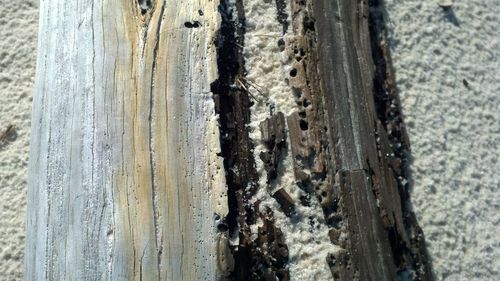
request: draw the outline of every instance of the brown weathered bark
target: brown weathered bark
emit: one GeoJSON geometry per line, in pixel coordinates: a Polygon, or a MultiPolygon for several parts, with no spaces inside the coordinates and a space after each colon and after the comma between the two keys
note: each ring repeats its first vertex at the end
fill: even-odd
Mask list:
{"type": "MultiPolygon", "coordinates": [[[[267,182],[271,183],[276,177],[283,149],[290,143],[296,184],[307,194],[296,203],[283,188],[271,194],[287,216],[293,217],[296,204],[308,205],[311,200],[317,200],[323,209],[324,224],[328,225],[330,240],[341,249],[327,257],[334,280],[396,280],[399,275],[408,275],[415,280],[428,280],[432,278],[424,246],[423,235],[406,203],[408,199],[407,160],[409,145],[398,107],[399,103],[393,82],[379,2],[336,0],[301,1],[291,0],[291,22],[283,22],[282,1],[276,1],[278,9],[277,17],[287,34],[278,43],[282,51],[286,52],[292,63],[289,80],[298,110],[283,118],[283,112],[272,113],[261,125],[262,139],[269,151],[260,154],[267,172],[267,182]]],[[[287,247],[280,229],[273,225],[273,210],[259,210],[259,203],[249,204],[250,199],[257,189],[266,187],[258,186],[252,158],[248,153],[253,147],[245,128],[249,121],[248,105],[253,106],[252,97],[245,87],[235,90],[229,86],[245,74],[245,63],[236,43],[224,31],[225,45],[219,46],[219,69],[228,69],[228,51],[238,64],[224,80],[219,79],[216,91],[222,129],[230,138],[222,140],[222,148],[225,158],[226,172],[238,167],[239,174],[228,173],[230,215],[227,219],[231,233],[240,237],[240,244],[231,246],[236,262],[232,278],[240,280],[267,278],[289,280],[287,247]],[[259,228],[259,238],[252,241],[250,229],[260,216],[266,223],[259,228]],[[253,186],[250,190],[244,191],[247,185],[253,186]]],[[[238,18],[241,24],[238,30],[239,44],[244,45],[244,13],[241,2],[237,1],[238,18]]]]}

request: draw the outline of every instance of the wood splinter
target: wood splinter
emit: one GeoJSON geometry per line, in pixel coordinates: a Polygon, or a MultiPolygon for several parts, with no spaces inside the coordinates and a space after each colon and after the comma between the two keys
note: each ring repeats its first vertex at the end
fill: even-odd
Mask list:
{"type": "Polygon", "coordinates": [[[272,196],[279,204],[283,212],[288,216],[292,216],[295,212],[295,205],[294,201],[287,191],[283,188],[280,188],[280,189],[273,193],[272,196]]]}
{"type": "Polygon", "coordinates": [[[8,125],[4,132],[3,131],[0,135],[0,143],[4,142],[4,140],[6,140],[9,135],[14,131],[15,126],[11,124],[9,125],[8,125]]]}
{"type": "Polygon", "coordinates": [[[259,155],[261,159],[264,163],[267,174],[267,182],[270,183],[275,179],[276,179],[278,175],[277,171],[279,162],[281,158],[282,152],[286,145],[285,119],[283,113],[278,112],[265,120],[260,124],[260,128],[262,136],[262,140],[266,145],[268,151],[263,152],[259,155]]]}

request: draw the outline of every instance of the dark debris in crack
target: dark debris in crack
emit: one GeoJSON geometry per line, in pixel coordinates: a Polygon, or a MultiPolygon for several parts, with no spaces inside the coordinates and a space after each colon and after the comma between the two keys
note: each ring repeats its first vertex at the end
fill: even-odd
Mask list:
{"type": "Polygon", "coordinates": [[[228,188],[228,200],[229,214],[222,220],[226,226],[223,230],[230,237],[237,237],[239,242],[235,245],[230,245],[230,249],[233,256],[234,264],[233,270],[227,274],[230,280],[290,280],[287,266],[288,260],[288,248],[285,244],[283,234],[280,229],[275,227],[273,213],[270,209],[260,210],[258,202],[251,204],[250,200],[256,192],[258,187],[258,177],[253,156],[254,145],[249,137],[248,126],[250,122],[250,108],[253,104],[250,93],[244,88],[237,87],[236,81],[245,77],[244,61],[241,46],[244,46],[245,18],[242,1],[238,0],[234,3],[228,0],[221,0],[219,8],[222,20],[215,44],[217,49],[217,62],[219,77],[211,85],[215,106],[215,110],[219,117],[219,126],[221,142],[221,155],[224,160],[224,168],[226,172],[226,181],[228,188]],[[256,240],[251,238],[250,226],[256,224],[259,217],[264,222],[264,226],[259,226],[256,240]]]}

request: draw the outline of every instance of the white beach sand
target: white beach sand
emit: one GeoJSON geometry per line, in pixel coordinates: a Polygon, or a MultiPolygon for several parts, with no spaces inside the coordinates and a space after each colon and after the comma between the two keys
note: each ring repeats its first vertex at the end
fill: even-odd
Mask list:
{"type": "Polygon", "coordinates": [[[32,91],[34,79],[36,59],[38,11],[38,1],[34,0],[11,1],[0,0],[0,134],[11,124],[15,126],[14,131],[6,141],[0,144],[0,280],[22,280],[23,261],[26,197],[26,177],[29,146],[32,91]]]}
{"type": "MultiPolygon", "coordinates": [[[[453,6],[454,18],[439,7],[436,0],[387,0],[388,15],[391,21],[391,45],[397,80],[412,146],[413,204],[429,245],[437,280],[499,280],[500,256],[500,179],[498,157],[500,153],[500,0],[460,0],[453,6]]],[[[33,80],[36,60],[38,0],[11,1],[0,0],[0,134],[11,124],[15,125],[15,131],[0,147],[0,280],[21,280],[23,263],[26,181],[33,80]]]]}
{"type": "Polygon", "coordinates": [[[413,185],[412,199],[419,223],[423,227],[437,280],[500,280],[500,178],[498,158],[500,154],[500,0],[470,0],[456,1],[451,12],[446,13],[437,5],[437,1],[403,0],[387,0],[386,4],[391,23],[392,53],[397,82],[400,92],[414,160],[412,165],[413,185]]]}

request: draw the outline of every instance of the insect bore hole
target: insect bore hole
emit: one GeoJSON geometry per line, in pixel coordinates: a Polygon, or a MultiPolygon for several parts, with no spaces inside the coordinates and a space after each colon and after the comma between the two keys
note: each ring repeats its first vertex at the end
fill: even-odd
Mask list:
{"type": "Polygon", "coordinates": [[[308,130],[308,122],[304,120],[301,119],[299,122],[299,127],[300,125],[301,130],[305,131],[308,130]]]}

